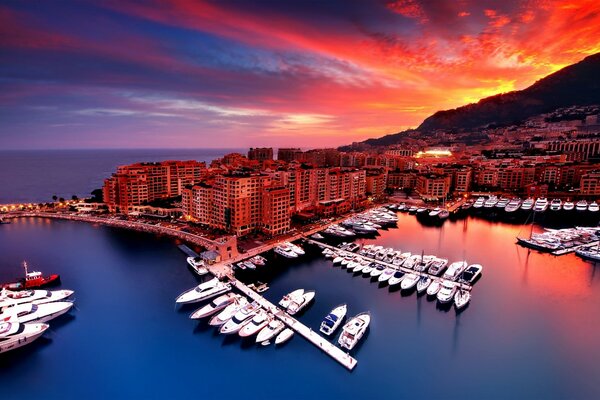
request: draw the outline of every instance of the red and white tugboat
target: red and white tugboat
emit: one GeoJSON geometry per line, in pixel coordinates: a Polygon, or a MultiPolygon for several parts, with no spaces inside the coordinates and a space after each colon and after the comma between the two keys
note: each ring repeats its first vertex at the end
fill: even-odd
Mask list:
{"type": "Polygon", "coordinates": [[[11,290],[19,290],[35,288],[39,288],[47,286],[56,284],[60,282],[60,275],[54,274],[44,277],[41,272],[37,271],[29,272],[27,263],[24,260],[23,265],[25,272],[25,277],[15,282],[3,284],[2,283],[1,287],[11,290]]]}

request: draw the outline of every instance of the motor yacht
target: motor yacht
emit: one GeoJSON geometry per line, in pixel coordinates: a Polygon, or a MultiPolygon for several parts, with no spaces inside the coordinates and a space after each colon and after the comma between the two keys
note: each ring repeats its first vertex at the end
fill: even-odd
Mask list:
{"type": "Polygon", "coordinates": [[[495,208],[504,209],[509,204],[510,200],[510,199],[502,197],[498,201],[495,205],[495,208]]]}
{"type": "Polygon", "coordinates": [[[226,307],[219,313],[211,318],[208,325],[215,326],[221,326],[231,319],[238,312],[244,307],[249,304],[248,300],[244,297],[240,297],[233,302],[233,303],[226,307]]]}
{"type": "Polygon", "coordinates": [[[254,265],[259,266],[263,266],[265,265],[267,261],[266,258],[263,257],[259,255],[257,255],[253,257],[248,260],[254,264],[254,265]]]}
{"type": "Polygon", "coordinates": [[[471,297],[471,294],[469,290],[463,289],[458,289],[454,297],[454,303],[457,310],[459,310],[466,306],[469,302],[471,297]]]}
{"type": "Polygon", "coordinates": [[[444,209],[443,210],[442,209],[438,215],[438,219],[443,220],[444,220],[450,217],[450,212],[448,210],[444,209]]]}
{"type": "Polygon", "coordinates": [[[222,310],[228,306],[232,304],[242,296],[231,293],[227,293],[214,299],[209,303],[193,312],[190,316],[191,319],[199,319],[210,316],[222,310]]]}
{"type": "Polygon", "coordinates": [[[498,202],[499,201],[497,197],[495,196],[490,196],[485,202],[483,206],[485,208],[493,208],[498,202]]]}
{"type": "Polygon", "coordinates": [[[483,267],[481,265],[477,264],[472,264],[467,267],[461,275],[459,281],[464,283],[473,284],[478,278],[481,275],[483,267]]]}
{"type": "Polygon", "coordinates": [[[570,201],[566,201],[563,205],[563,207],[562,207],[564,211],[572,211],[575,207],[574,203],[570,201]]]}
{"type": "Polygon", "coordinates": [[[593,212],[598,212],[600,209],[599,205],[594,201],[588,205],[588,211],[593,212]]]}
{"type": "Polygon", "coordinates": [[[401,289],[404,290],[408,290],[413,288],[417,283],[420,278],[420,275],[415,273],[407,273],[401,282],[401,289]]]}
{"type": "Polygon", "coordinates": [[[389,286],[394,286],[400,283],[404,277],[405,275],[405,273],[401,271],[397,271],[389,278],[388,283],[389,286]]]}
{"type": "Polygon", "coordinates": [[[473,204],[473,208],[478,209],[483,207],[485,202],[485,198],[483,197],[478,197],[478,198],[473,204]]]}
{"type": "Polygon", "coordinates": [[[368,262],[364,261],[363,261],[356,263],[356,264],[352,271],[355,273],[359,273],[362,272],[363,268],[368,265],[368,262]]]}
{"type": "Polygon", "coordinates": [[[596,245],[595,247],[589,248],[583,248],[576,250],[576,255],[584,259],[595,262],[599,262],[600,260],[600,250],[596,245]]]}
{"type": "Polygon", "coordinates": [[[316,233],[312,235],[311,234],[311,238],[316,240],[320,240],[324,239],[324,236],[318,233],[316,233]]]}
{"type": "Polygon", "coordinates": [[[417,283],[417,293],[421,293],[426,290],[433,280],[428,276],[425,275],[420,277],[417,283]]]}
{"type": "Polygon", "coordinates": [[[305,253],[304,249],[300,246],[290,242],[284,242],[284,245],[286,245],[292,249],[292,251],[298,255],[305,255],[305,253]]]}
{"type": "Polygon", "coordinates": [[[276,336],[275,343],[275,345],[281,345],[285,343],[291,339],[293,337],[294,333],[292,329],[288,328],[286,328],[276,336]]]}
{"type": "Polygon", "coordinates": [[[335,332],[342,323],[347,313],[347,304],[341,304],[330,311],[330,313],[325,317],[320,326],[320,332],[328,336],[335,332]]]}
{"type": "Polygon", "coordinates": [[[176,304],[186,304],[193,303],[212,298],[231,290],[231,285],[228,283],[223,283],[216,277],[197,286],[184,292],[177,297],[176,304]]]}
{"type": "Polygon", "coordinates": [[[285,324],[281,321],[276,319],[272,319],[266,326],[261,329],[256,338],[256,343],[263,343],[267,342],[277,335],[285,328],[285,324]]]}
{"type": "Polygon", "coordinates": [[[369,264],[363,267],[362,272],[365,275],[369,275],[372,271],[377,265],[377,264],[373,262],[374,263],[369,263],[369,264]]]}
{"type": "Polygon", "coordinates": [[[521,209],[525,211],[528,211],[532,209],[534,205],[534,201],[533,198],[527,198],[527,199],[523,201],[521,205],[521,209]]]}
{"type": "Polygon", "coordinates": [[[451,281],[444,281],[441,286],[440,290],[437,294],[437,301],[443,304],[451,302],[453,299],[457,289],[457,287],[455,283],[451,281]]]}
{"type": "Polygon", "coordinates": [[[0,321],[13,321],[21,323],[38,322],[47,322],[68,312],[73,306],[73,302],[53,302],[36,305],[38,304],[26,303],[17,305],[7,308],[4,312],[0,313],[0,321]]]}
{"type": "Polygon", "coordinates": [[[547,210],[549,205],[547,198],[543,197],[541,197],[537,199],[536,200],[533,208],[534,212],[543,212],[547,210]]]}
{"type": "Polygon", "coordinates": [[[581,200],[576,203],[576,211],[586,211],[588,207],[588,202],[585,200],[581,200]]]}
{"type": "Polygon", "coordinates": [[[303,293],[302,297],[297,297],[293,299],[287,307],[287,311],[290,315],[294,315],[298,313],[311,303],[314,298],[316,293],[313,291],[307,291],[303,293]]]}
{"type": "Polygon", "coordinates": [[[520,209],[522,203],[521,199],[517,198],[512,198],[514,199],[511,199],[504,209],[506,213],[512,213],[520,209]]]}
{"type": "Polygon", "coordinates": [[[363,336],[367,329],[370,323],[370,313],[360,313],[351,319],[345,324],[338,340],[339,345],[343,348],[348,350],[352,350],[358,342],[363,336]]]}
{"type": "Polygon", "coordinates": [[[284,244],[280,244],[282,245],[279,245],[274,248],[274,252],[286,258],[297,258],[298,254],[289,246],[284,244]]]}
{"type": "Polygon", "coordinates": [[[43,290],[35,290],[34,293],[29,296],[26,294],[32,290],[26,290],[28,291],[14,292],[6,292],[9,293],[5,299],[0,295],[0,310],[4,311],[7,308],[19,304],[27,303],[38,304],[42,304],[66,300],[74,294],[74,291],[70,290],[57,290],[53,291],[43,290]]]}
{"type": "Polygon", "coordinates": [[[441,210],[439,207],[437,207],[435,208],[428,213],[429,217],[437,217],[441,210]]]}
{"type": "Polygon", "coordinates": [[[389,280],[393,275],[396,270],[392,268],[388,267],[379,275],[378,282],[385,282],[389,280]]]}
{"type": "Polygon", "coordinates": [[[432,281],[427,288],[427,295],[430,296],[436,296],[439,291],[441,287],[441,283],[440,280],[436,279],[432,281]]]}
{"type": "Polygon", "coordinates": [[[456,280],[467,266],[467,262],[465,261],[457,261],[459,262],[454,262],[449,265],[448,268],[443,275],[443,278],[447,280],[452,280],[452,281],[456,280]]]}
{"type": "Polygon", "coordinates": [[[436,257],[430,264],[428,271],[429,274],[437,276],[441,274],[441,273],[446,267],[448,263],[448,260],[446,259],[436,257]]]}
{"type": "Polygon", "coordinates": [[[415,264],[414,263],[413,269],[418,272],[422,272],[427,270],[432,262],[435,260],[435,256],[426,255],[428,256],[422,255],[415,264]]]}
{"type": "Polygon", "coordinates": [[[187,257],[187,262],[190,267],[197,275],[201,276],[206,274],[209,272],[203,260],[199,257],[187,257]]]}
{"type": "Polygon", "coordinates": [[[257,302],[253,302],[248,304],[240,309],[237,313],[220,328],[220,333],[225,334],[233,334],[238,332],[241,328],[252,320],[257,313],[260,308],[259,304],[257,302]]]}
{"type": "Polygon", "coordinates": [[[406,259],[402,265],[402,266],[406,268],[413,269],[416,264],[421,261],[421,255],[412,255],[406,259]]]}
{"type": "Polygon", "coordinates": [[[375,268],[374,267],[370,273],[371,278],[372,277],[378,277],[382,274],[385,269],[385,266],[381,265],[377,265],[375,268]]]}
{"type": "Polygon", "coordinates": [[[240,337],[249,337],[257,333],[261,330],[268,325],[268,323],[273,319],[267,313],[267,312],[263,310],[259,310],[256,314],[250,321],[250,322],[246,324],[240,329],[238,333],[240,337]]]}
{"type": "Polygon", "coordinates": [[[550,204],[550,207],[549,207],[551,211],[560,211],[562,208],[562,200],[558,199],[553,199],[550,204]]]}
{"type": "Polygon", "coordinates": [[[304,294],[304,289],[297,289],[283,296],[281,300],[280,299],[279,304],[282,308],[287,309],[293,300],[294,301],[300,299],[304,294]]]}
{"type": "Polygon", "coordinates": [[[0,353],[7,352],[34,342],[37,339],[49,328],[49,325],[44,323],[30,323],[24,324],[14,321],[9,321],[5,322],[0,322],[0,353]]]}

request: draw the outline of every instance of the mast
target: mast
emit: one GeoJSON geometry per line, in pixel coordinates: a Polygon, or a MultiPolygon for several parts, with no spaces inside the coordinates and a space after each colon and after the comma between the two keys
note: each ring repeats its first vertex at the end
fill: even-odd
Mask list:
{"type": "Polygon", "coordinates": [[[23,265],[25,272],[25,277],[27,277],[28,271],[28,267],[26,261],[23,261],[23,265]]]}

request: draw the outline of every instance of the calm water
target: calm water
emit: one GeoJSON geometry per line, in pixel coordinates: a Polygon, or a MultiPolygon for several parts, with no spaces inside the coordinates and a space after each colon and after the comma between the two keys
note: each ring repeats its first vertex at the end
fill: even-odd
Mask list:
{"type": "Polygon", "coordinates": [[[174,149],[159,150],[148,149],[144,150],[47,150],[25,151],[0,151],[0,204],[23,202],[46,202],[51,201],[53,195],[70,199],[73,194],[80,197],[89,196],[91,191],[102,187],[103,180],[116,170],[116,166],[140,162],[148,162],[168,160],[193,160],[204,161],[208,163],[212,160],[232,151],[247,151],[243,149],[174,149]]]}
{"type": "Polygon", "coordinates": [[[0,356],[0,387],[2,399],[45,398],[257,398],[527,398],[599,398],[598,372],[600,323],[600,277],[594,266],[570,255],[559,258],[530,252],[513,244],[520,227],[473,219],[447,223],[441,228],[422,227],[413,216],[400,214],[399,229],[386,231],[375,241],[407,251],[432,253],[455,260],[464,257],[485,266],[483,278],[475,285],[471,305],[460,314],[438,310],[435,303],[414,294],[407,297],[347,272],[314,254],[290,265],[271,265],[271,288],[265,295],[275,302],[285,293],[300,287],[317,290],[316,303],[299,319],[316,329],[323,316],[337,304],[347,301],[351,315],[370,309],[373,318],[369,333],[354,353],[360,363],[351,374],[298,336],[282,348],[259,348],[236,337],[222,337],[204,323],[193,322],[186,317],[194,308],[174,309],[174,297],[197,282],[185,266],[185,257],[170,239],[79,223],[26,218],[0,227],[0,280],[6,280],[20,273],[18,265],[24,258],[48,273],[61,273],[64,286],[76,290],[76,307],[71,316],[51,323],[51,332],[28,348],[0,356]]]}

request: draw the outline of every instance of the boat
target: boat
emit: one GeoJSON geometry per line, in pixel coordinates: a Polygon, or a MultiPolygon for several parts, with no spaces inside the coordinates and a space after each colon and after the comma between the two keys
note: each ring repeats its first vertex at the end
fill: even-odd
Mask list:
{"type": "Polygon", "coordinates": [[[207,274],[209,272],[203,260],[199,257],[188,257],[187,260],[188,265],[189,265],[196,274],[200,276],[207,274]]]}
{"type": "Polygon", "coordinates": [[[429,217],[437,217],[441,210],[439,207],[437,207],[435,208],[428,213],[429,217]]]}
{"type": "Polygon", "coordinates": [[[575,207],[576,209],[576,211],[586,211],[588,207],[588,204],[586,200],[581,200],[577,202],[575,207]]]}
{"type": "Polygon", "coordinates": [[[238,332],[243,326],[251,321],[257,313],[260,308],[259,304],[257,302],[253,302],[248,304],[243,307],[230,319],[226,323],[222,325],[219,331],[222,334],[233,334],[238,332]]]}
{"type": "Polygon", "coordinates": [[[49,325],[44,323],[30,323],[24,324],[14,321],[8,321],[6,322],[0,322],[0,353],[4,353],[21,347],[34,342],[37,339],[49,328],[49,325]]]}
{"type": "Polygon", "coordinates": [[[527,198],[527,199],[523,201],[521,205],[521,209],[525,211],[529,211],[533,208],[534,204],[534,202],[533,198],[527,198]]]}
{"type": "Polygon", "coordinates": [[[9,224],[12,222],[10,221],[6,221],[2,218],[0,218],[0,225],[9,224]]]}
{"type": "Polygon", "coordinates": [[[545,197],[541,197],[537,199],[536,200],[533,208],[534,212],[543,212],[547,210],[549,206],[548,200],[545,197]]]}
{"type": "Polygon", "coordinates": [[[570,201],[566,201],[563,205],[562,209],[565,211],[571,211],[575,208],[575,204],[574,203],[570,201]]]}
{"type": "Polygon", "coordinates": [[[370,323],[370,314],[367,312],[358,314],[347,322],[342,329],[338,342],[341,347],[351,351],[363,336],[367,329],[370,323]]]}
{"type": "Polygon", "coordinates": [[[457,290],[455,295],[454,296],[454,303],[457,310],[459,310],[466,306],[469,302],[471,297],[471,294],[469,290],[463,289],[459,289],[461,290],[457,290]]]}
{"type": "Polygon", "coordinates": [[[522,203],[521,199],[514,197],[516,198],[511,199],[504,209],[505,213],[513,213],[521,208],[522,203]]]}
{"type": "Polygon", "coordinates": [[[240,337],[249,337],[257,333],[267,326],[272,319],[267,313],[267,312],[263,310],[259,310],[249,323],[245,324],[239,331],[238,333],[240,337]]]}
{"type": "Polygon", "coordinates": [[[305,255],[305,253],[304,249],[300,246],[290,242],[284,242],[284,245],[287,245],[292,251],[298,255],[305,255]]]}
{"type": "Polygon", "coordinates": [[[405,276],[404,272],[400,271],[396,271],[393,275],[393,276],[389,278],[388,282],[389,286],[394,286],[400,283],[404,277],[405,276]]]}
{"type": "Polygon", "coordinates": [[[448,261],[447,259],[440,258],[436,257],[430,264],[428,269],[427,272],[432,275],[437,276],[446,268],[448,261]]]}
{"type": "Polygon", "coordinates": [[[551,202],[549,207],[551,211],[560,211],[562,207],[562,200],[558,199],[553,199],[551,202]]]}
{"type": "Polygon", "coordinates": [[[377,266],[376,263],[373,262],[363,267],[361,272],[365,275],[370,275],[370,274],[375,267],[377,266]]]}
{"type": "Polygon", "coordinates": [[[312,235],[311,234],[311,238],[316,240],[320,240],[324,239],[324,236],[318,233],[316,233],[312,235]]]}
{"type": "Polygon", "coordinates": [[[287,307],[287,311],[290,315],[294,315],[298,313],[311,303],[314,298],[316,293],[313,291],[304,292],[302,296],[294,298],[287,307]]]}
{"type": "Polygon", "coordinates": [[[483,267],[479,264],[472,264],[467,267],[461,275],[459,281],[464,283],[473,284],[478,278],[481,275],[483,267]]]}
{"type": "Polygon", "coordinates": [[[446,220],[450,216],[450,212],[448,210],[444,209],[443,211],[442,209],[438,215],[438,219],[442,220],[446,220]]]}
{"type": "Polygon", "coordinates": [[[384,282],[389,281],[389,280],[393,275],[396,271],[395,269],[388,267],[379,275],[378,281],[380,282],[384,282]]]}
{"type": "Polygon", "coordinates": [[[0,321],[15,321],[20,323],[37,322],[47,322],[68,312],[73,306],[73,302],[51,302],[53,303],[36,304],[28,303],[16,305],[8,308],[0,314],[0,321]]]}
{"type": "Polygon", "coordinates": [[[320,326],[320,332],[326,335],[330,335],[336,331],[343,321],[347,313],[347,304],[341,304],[330,311],[330,313],[325,317],[320,326]]]}
{"type": "Polygon", "coordinates": [[[283,296],[283,298],[279,301],[279,305],[283,308],[287,309],[292,301],[297,298],[302,297],[304,293],[304,289],[297,289],[283,296]]]}
{"type": "Polygon", "coordinates": [[[453,299],[457,289],[457,287],[455,283],[451,281],[444,281],[441,286],[440,290],[437,294],[437,299],[439,303],[445,304],[451,302],[453,299]]]}
{"type": "Polygon", "coordinates": [[[215,326],[220,326],[224,324],[229,320],[239,311],[248,304],[249,304],[248,300],[244,297],[239,297],[231,304],[224,309],[219,313],[211,318],[208,325],[215,326]]]}
{"type": "Polygon", "coordinates": [[[277,345],[281,345],[287,342],[288,341],[293,337],[294,333],[292,329],[288,328],[286,328],[276,336],[275,343],[277,345]]]}
{"type": "Polygon", "coordinates": [[[41,304],[65,300],[73,295],[75,291],[69,290],[55,290],[57,291],[39,290],[9,291],[4,288],[0,294],[0,310],[4,310],[5,308],[24,303],[41,304]]]}
{"type": "Polygon", "coordinates": [[[443,278],[447,280],[456,280],[467,266],[467,262],[465,261],[459,261],[450,264],[447,269],[443,275],[443,278]]]}
{"type": "Polygon", "coordinates": [[[485,202],[485,198],[483,197],[478,197],[478,198],[473,204],[473,208],[478,209],[483,207],[485,202]]]}
{"type": "Polygon", "coordinates": [[[433,281],[431,277],[424,275],[425,276],[421,276],[417,283],[417,293],[421,293],[427,289],[428,287],[432,282],[433,281]]]}
{"type": "Polygon", "coordinates": [[[176,304],[186,304],[193,303],[208,299],[222,294],[231,290],[231,285],[228,283],[223,283],[216,277],[180,294],[176,299],[176,304]]]}
{"type": "Polygon", "coordinates": [[[40,288],[60,283],[60,275],[56,274],[53,274],[46,277],[39,271],[33,271],[29,272],[27,263],[24,260],[23,265],[25,273],[25,277],[13,282],[0,285],[0,288],[5,288],[11,290],[19,290],[36,288],[40,288]]]}
{"type": "Polygon", "coordinates": [[[584,249],[582,248],[575,251],[576,255],[582,258],[587,260],[596,262],[600,261],[600,250],[597,246],[593,246],[595,247],[584,249]]]}
{"type": "Polygon", "coordinates": [[[495,205],[495,207],[501,209],[505,209],[508,204],[509,204],[510,200],[510,199],[503,197],[501,197],[495,205]]]}
{"type": "Polygon", "coordinates": [[[600,210],[600,206],[594,201],[588,205],[588,211],[593,212],[598,212],[600,210]]]}
{"type": "Polygon", "coordinates": [[[259,255],[257,255],[253,257],[248,260],[256,266],[263,266],[265,265],[267,261],[266,258],[263,257],[259,255]]]}
{"type": "Polygon", "coordinates": [[[270,340],[281,332],[285,328],[285,324],[281,321],[276,319],[272,319],[268,324],[261,329],[256,338],[256,343],[261,343],[266,342],[270,340]]]}
{"type": "Polygon", "coordinates": [[[499,200],[498,200],[497,196],[490,196],[485,202],[483,206],[485,208],[492,208],[497,204],[499,200]]]}
{"type": "Polygon", "coordinates": [[[421,260],[421,255],[412,255],[406,259],[405,260],[402,265],[404,267],[409,269],[413,269],[415,265],[419,263],[421,260]]]}
{"type": "Polygon", "coordinates": [[[404,290],[408,290],[413,288],[417,283],[421,276],[415,273],[408,273],[403,279],[401,282],[401,289],[404,290]]]}
{"type": "Polygon", "coordinates": [[[436,296],[439,291],[441,287],[441,283],[440,280],[436,279],[432,281],[427,288],[427,295],[430,296],[436,296]]]}
{"type": "Polygon", "coordinates": [[[282,244],[283,245],[279,245],[274,248],[274,252],[287,258],[297,258],[298,254],[289,246],[282,244]]]}
{"type": "Polygon", "coordinates": [[[241,296],[231,293],[227,293],[214,299],[209,303],[193,312],[190,316],[191,319],[200,319],[205,317],[210,316],[222,310],[228,306],[234,303],[241,296]]]}
{"type": "Polygon", "coordinates": [[[381,265],[377,265],[376,267],[371,270],[370,275],[372,277],[378,277],[382,274],[385,269],[385,266],[381,265]]]}

